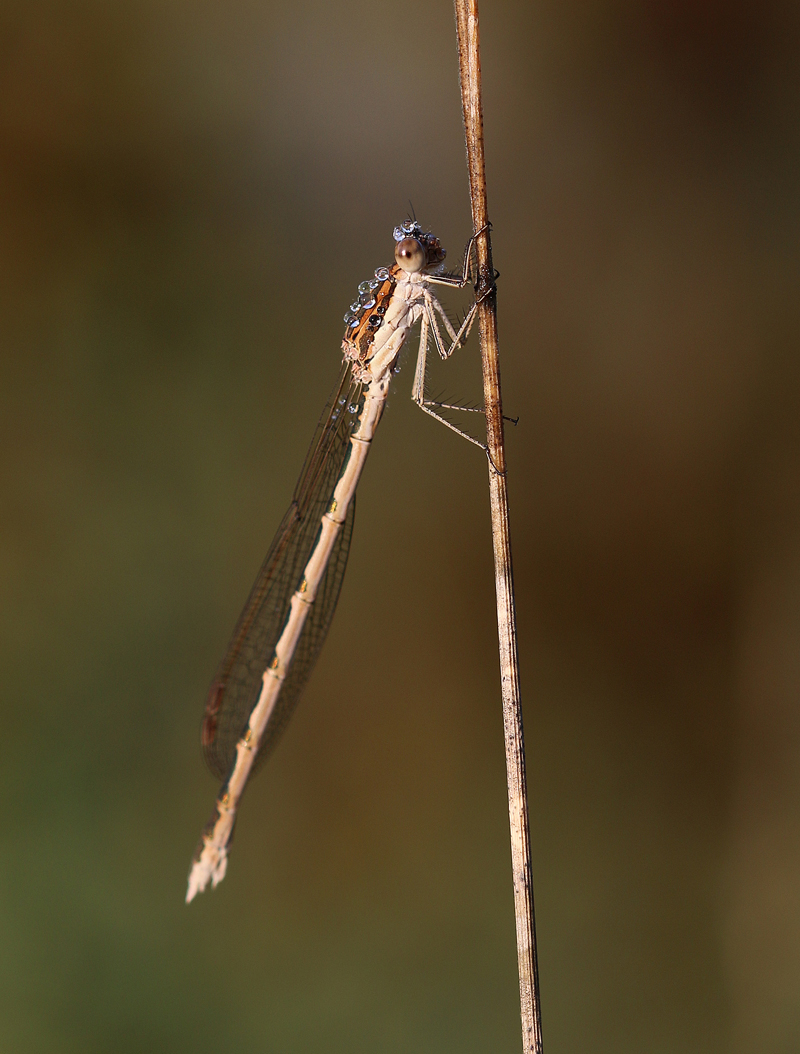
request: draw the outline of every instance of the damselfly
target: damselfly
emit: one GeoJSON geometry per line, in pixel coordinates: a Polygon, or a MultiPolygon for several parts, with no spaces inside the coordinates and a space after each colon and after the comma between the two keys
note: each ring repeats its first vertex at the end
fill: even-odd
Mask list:
{"type": "Polygon", "coordinates": [[[189,877],[187,903],[210,882],[215,886],[224,878],[237,809],[249,776],[267,756],[289,719],[324,642],[339,595],[353,528],[356,487],[387,398],[396,360],[412,326],[420,322],[420,343],[411,397],[424,410],[480,447],[484,445],[441,416],[439,410],[468,408],[433,402],[426,395],[427,356],[430,338],[444,360],[467,339],[480,298],[475,300],[457,330],[432,291],[434,285],[464,288],[470,281],[472,239],[466,248],[461,275],[443,273],[445,253],[436,237],[411,220],[394,229],[395,265],[376,269],[373,278],[358,285],[359,296],[345,317],[342,369],[336,389],[320,420],[290,506],[273,541],[209,693],[202,725],[202,742],[209,769],[224,782],[209,823],[204,830],[189,877]]]}

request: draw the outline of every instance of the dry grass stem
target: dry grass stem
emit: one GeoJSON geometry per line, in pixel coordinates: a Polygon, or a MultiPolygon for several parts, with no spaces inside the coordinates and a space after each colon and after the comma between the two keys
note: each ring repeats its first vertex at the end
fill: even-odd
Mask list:
{"type": "Polygon", "coordinates": [[[455,0],[462,103],[469,174],[473,230],[477,233],[478,295],[484,294],[478,312],[486,414],[490,496],[497,605],[501,683],[505,741],[523,1043],[524,1054],[542,1054],[541,1021],[523,731],[518,658],[499,362],[496,302],[486,190],[477,0],[455,0]]]}

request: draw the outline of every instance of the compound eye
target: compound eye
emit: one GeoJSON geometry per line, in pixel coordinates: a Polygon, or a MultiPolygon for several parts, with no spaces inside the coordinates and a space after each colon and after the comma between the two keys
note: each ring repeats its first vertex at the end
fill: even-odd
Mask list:
{"type": "Polygon", "coordinates": [[[395,256],[397,263],[404,271],[412,273],[421,271],[427,262],[427,253],[418,239],[411,237],[407,237],[398,242],[395,249],[395,256]]]}

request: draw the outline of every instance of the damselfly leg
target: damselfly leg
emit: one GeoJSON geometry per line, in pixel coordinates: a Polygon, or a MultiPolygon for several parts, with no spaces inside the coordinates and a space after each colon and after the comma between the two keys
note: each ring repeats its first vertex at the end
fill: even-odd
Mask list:
{"type": "MultiPolygon", "coordinates": [[[[439,300],[429,289],[425,289],[423,311],[420,324],[420,342],[412,389],[412,399],[420,409],[462,437],[488,453],[487,445],[452,423],[437,411],[448,410],[485,414],[483,407],[472,407],[432,400],[427,397],[428,340],[432,338],[441,359],[445,360],[466,342],[475,320],[479,304],[494,288],[494,279],[488,288],[479,293],[476,288],[476,296],[457,331],[439,300]],[[450,341],[445,340],[440,327],[439,318],[450,341]]],[[[462,275],[428,275],[428,282],[453,288],[462,289],[472,282],[472,250],[476,239],[486,228],[482,228],[469,241],[465,250],[462,275]]]]}

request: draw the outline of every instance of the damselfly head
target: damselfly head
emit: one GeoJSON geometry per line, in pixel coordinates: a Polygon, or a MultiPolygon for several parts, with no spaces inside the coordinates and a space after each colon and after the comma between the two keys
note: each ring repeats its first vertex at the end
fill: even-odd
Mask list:
{"type": "Polygon", "coordinates": [[[394,229],[393,235],[396,242],[395,257],[398,265],[407,273],[415,273],[433,268],[441,264],[446,255],[437,238],[431,232],[423,232],[421,226],[415,221],[409,220],[394,229]]]}

